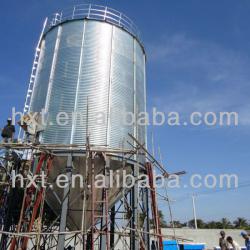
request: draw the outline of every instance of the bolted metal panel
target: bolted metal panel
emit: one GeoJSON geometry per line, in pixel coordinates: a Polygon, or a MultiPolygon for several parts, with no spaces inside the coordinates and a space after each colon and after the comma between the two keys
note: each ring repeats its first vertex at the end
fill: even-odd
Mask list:
{"type": "Polygon", "coordinates": [[[147,121],[143,119],[144,115],[143,116],[142,112],[145,112],[145,94],[146,96],[144,85],[145,70],[144,57],[145,56],[139,44],[135,42],[136,50],[135,48],[136,62],[136,67],[135,72],[136,70],[136,103],[138,111],[138,122],[137,127],[138,125],[138,131],[137,138],[142,144],[146,143],[146,137],[145,139],[146,133],[146,126],[141,124],[140,121],[142,122],[146,122],[147,121]]]}
{"type": "Polygon", "coordinates": [[[84,24],[81,20],[76,22],[71,22],[58,27],[59,30],[61,26],[61,33],[59,37],[59,43],[56,59],[54,63],[54,71],[51,77],[51,89],[47,96],[48,102],[46,110],[48,113],[48,125],[44,134],[43,139],[45,143],[53,143],[53,142],[65,144],[69,144],[70,143],[72,127],[72,113],[74,110],[76,96],[76,92],[81,49],[81,43],[83,36],[83,26],[84,24]],[[56,119],[61,111],[60,119],[56,119]]]}
{"type": "Polygon", "coordinates": [[[47,116],[47,126],[41,137],[44,143],[81,144],[85,143],[86,136],[88,132],[92,144],[118,148],[130,148],[126,142],[128,138],[128,133],[134,134],[138,133],[138,138],[141,143],[145,143],[145,126],[138,125],[136,130],[135,124],[129,123],[131,117],[127,116],[127,124],[124,124],[124,115],[128,113],[132,114],[145,112],[145,56],[143,48],[135,37],[121,28],[107,22],[85,19],[80,20],[74,20],[59,24],[45,34],[42,43],[43,55],[39,63],[39,69],[34,91],[34,96],[31,106],[32,111],[39,111],[46,106],[47,116]],[[60,116],[61,127],[56,120],[59,112],[66,112],[60,116]]]}
{"type": "Polygon", "coordinates": [[[76,120],[76,125],[74,133],[74,143],[85,143],[86,134],[90,134],[90,142],[96,145],[107,145],[107,119],[108,111],[109,89],[110,62],[111,52],[112,26],[106,23],[91,21],[86,21],[84,46],[83,47],[83,53],[81,71],[79,77],[79,87],[77,95],[77,101],[76,110],[80,114],[76,120]]]}
{"type": "Polygon", "coordinates": [[[133,37],[127,33],[116,27],[114,27],[113,45],[112,56],[112,68],[111,83],[110,118],[109,145],[112,147],[122,147],[123,141],[127,141],[128,133],[134,134],[133,125],[128,125],[124,124],[126,119],[126,123],[130,123],[129,117],[124,117],[126,113],[130,113],[134,114],[134,101],[133,97],[134,93],[134,68],[133,59],[134,55],[133,42],[133,37]]]}
{"type": "Polygon", "coordinates": [[[49,80],[49,71],[50,73],[53,58],[56,40],[57,34],[57,29],[53,29],[52,31],[47,34],[46,39],[43,40],[41,46],[41,50],[40,59],[39,59],[37,72],[36,79],[34,85],[33,93],[31,103],[31,112],[35,112],[35,111],[39,112],[45,107],[45,103],[46,99],[49,80]]]}

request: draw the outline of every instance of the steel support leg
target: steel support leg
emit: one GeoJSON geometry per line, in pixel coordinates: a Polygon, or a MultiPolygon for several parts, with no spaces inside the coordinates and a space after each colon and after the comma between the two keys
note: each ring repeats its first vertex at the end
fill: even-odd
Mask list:
{"type": "MultiPolygon", "coordinates": [[[[108,225],[106,225],[106,219],[105,215],[106,217],[105,211],[106,213],[105,208],[105,203],[103,203],[102,212],[101,224],[100,229],[102,232],[100,234],[100,248],[98,249],[102,250],[106,250],[107,240],[106,234],[104,234],[104,230],[105,232],[106,228],[108,225]]],[[[104,189],[103,192],[105,192],[104,189]]],[[[104,197],[101,198],[104,199],[104,197]]]]}
{"type": "Polygon", "coordinates": [[[148,192],[148,188],[145,188],[141,191],[143,192],[142,199],[143,207],[146,217],[144,221],[143,230],[144,232],[148,232],[149,233],[144,233],[143,240],[144,238],[144,243],[146,247],[147,250],[150,250],[150,234],[149,236],[150,229],[149,212],[149,205],[148,192]]]}
{"type": "Polygon", "coordinates": [[[138,206],[139,204],[138,199],[139,193],[138,182],[139,170],[139,166],[136,164],[135,163],[133,170],[133,174],[136,181],[134,186],[131,190],[131,195],[130,200],[131,198],[132,217],[131,224],[131,228],[130,247],[131,250],[138,250],[139,248],[139,238],[137,230],[138,216],[138,206]]]}
{"type": "MultiPolygon", "coordinates": [[[[60,222],[60,232],[65,232],[66,228],[66,222],[68,209],[69,201],[69,195],[70,187],[72,179],[72,155],[69,155],[67,161],[66,171],[68,183],[69,184],[65,187],[64,192],[62,206],[60,222]]],[[[60,234],[58,238],[58,243],[57,250],[62,250],[64,249],[65,239],[65,234],[60,234]]]]}
{"type": "Polygon", "coordinates": [[[111,208],[110,223],[110,249],[112,250],[114,248],[115,236],[115,216],[116,212],[115,209],[115,205],[111,208]]]}
{"type": "MultiPolygon", "coordinates": [[[[107,191],[103,189],[103,194],[102,201],[103,199],[102,209],[101,228],[102,233],[100,235],[100,250],[108,250],[109,248],[109,234],[108,229],[109,225],[108,220],[109,222],[108,205],[108,195],[107,191]]],[[[109,181],[110,162],[109,159],[105,159],[105,161],[104,172],[103,172],[106,179],[106,188],[108,188],[110,184],[109,181]]]]}

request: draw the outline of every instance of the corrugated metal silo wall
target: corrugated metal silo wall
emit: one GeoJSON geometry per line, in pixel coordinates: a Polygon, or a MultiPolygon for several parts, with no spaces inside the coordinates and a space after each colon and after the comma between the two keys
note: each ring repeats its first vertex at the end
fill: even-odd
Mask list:
{"type": "Polygon", "coordinates": [[[41,53],[31,104],[31,111],[39,113],[43,107],[48,113],[48,119],[46,129],[42,136],[43,143],[49,143],[68,144],[72,143],[81,144],[85,143],[87,128],[90,135],[91,143],[95,145],[105,145],[115,148],[121,148],[124,140],[127,149],[128,132],[135,135],[137,130],[139,140],[145,144],[146,130],[145,126],[138,125],[138,130],[132,125],[124,125],[124,112],[138,113],[145,112],[145,54],[137,39],[127,32],[120,28],[104,22],[91,20],[75,20],[60,24],[49,31],[42,40],[41,53]],[[59,126],[56,117],[59,112],[66,112],[69,118],[63,126],[59,126]],[[72,111],[75,115],[72,119],[72,111]],[[88,119],[88,127],[86,124],[88,119]]]}

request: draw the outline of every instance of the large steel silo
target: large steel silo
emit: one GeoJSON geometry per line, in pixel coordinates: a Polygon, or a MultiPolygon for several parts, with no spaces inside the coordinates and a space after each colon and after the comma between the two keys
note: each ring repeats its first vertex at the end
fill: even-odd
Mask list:
{"type": "Polygon", "coordinates": [[[129,132],[138,138],[141,142],[145,144],[145,126],[128,125],[124,124],[122,115],[129,113],[138,114],[145,111],[145,55],[143,47],[138,37],[138,33],[132,21],[124,15],[106,7],[81,5],[75,7],[72,12],[63,12],[54,19],[46,31],[41,41],[41,51],[36,78],[31,101],[30,111],[39,112],[44,108],[48,116],[47,125],[41,139],[43,143],[54,144],[84,144],[86,139],[86,133],[90,134],[90,140],[92,144],[121,149],[123,141],[127,140],[129,132]],[[55,116],[60,112],[66,112],[68,119],[67,125],[59,126],[55,116]],[[102,121],[105,115],[105,125],[102,121]]]}
{"type": "MultiPolygon", "coordinates": [[[[40,42],[40,52],[30,106],[30,112],[40,112],[45,109],[47,119],[45,130],[40,136],[42,144],[84,145],[88,134],[91,145],[100,146],[107,149],[131,149],[128,132],[143,144],[146,144],[146,126],[135,123],[124,124],[124,114],[131,113],[136,119],[141,112],[146,112],[145,59],[145,52],[136,28],[132,21],[124,15],[110,8],[93,5],[80,5],[71,10],[56,15],[46,28],[40,42]],[[55,119],[60,112],[66,112],[69,121],[61,127],[55,119]],[[100,116],[105,119],[104,123],[96,118],[100,116]]],[[[78,188],[70,190],[70,209],[67,220],[67,226],[72,229],[79,229],[82,225],[80,219],[83,200],[78,198],[82,191],[78,188]]],[[[111,169],[115,170],[123,167],[128,172],[132,172],[134,160],[143,165],[144,157],[132,158],[132,162],[124,167],[119,154],[115,154],[109,157],[111,169]]],[[[57,213],[60,209],[63,198],[63,191],[55,187],[53,192],[46,193],[46,199],[51,208],[57,213]]],[[[67,162],[67,156],[55,156],[50,181],[54,180],[56,176],[63,172],[67,162]]],[[[86,163],[86,157],[77,155],[73,157],[74,173],[81,174],[87,178],[86,163]]],[[[109,194],[109,205],[114,204],[121,194],[121,189],[113,188],[109,194]]],[[[100,172],[104,167],[103,159],[95,159],[95,174],[100,172]]],[[[90,224],[90,216],[86,216],[85,226],[88,228],[90,224]]],[[[90,209],[90,202],[88,198],[86,208],[90,209]]]]}

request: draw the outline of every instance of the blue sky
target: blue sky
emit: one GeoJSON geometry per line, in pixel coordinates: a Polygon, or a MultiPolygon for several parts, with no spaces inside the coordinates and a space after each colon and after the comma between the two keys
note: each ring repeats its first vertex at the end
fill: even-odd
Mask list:
{"type": "MultiPolygon", "coordinates": [[[[235,1],[231,0],[153,0],[97,0],[88,2],[109,6],[121,11],[133,19],[140,29],[147,54],[147,80],[148,108],[156,107],[164,112],[179,111],[183,117],[194,111],[208,112],[231,111],[239,112],[240,120],[239,126],[230,128],[222,127],[170,127],[166,126],[154,128],[155,146],[160,146],[166,168],[171,172],[185,169],[188,173],[183,179],[184,183],[192,173],[208,174],[234,173],[239,175],[239,182],[247,184],[238,190],[209,193],[205,195],[206,190],[193,190],[189,188],[170,192],[172,198],[177,200],[173,205],[175,219],[188,220],[192,218],[192,210],[190,194],[194,192],[198,193],[197,202],[197,210],[198,216],[206,220],[218,219],[225,216],[232,219],[238,216],[243,216],[249,219],[250,204],[249,200],[250,182],[250,116],[249,112],[250,106],[249,98],[250,94],[250,25],[250,2],[246,0],[235,1]]],[[[0,45],[0,101],[1,127],[10,114],[12,105],[18,110],[22,109],[33,58],[34,51],[41,29],[44,18],[57,11],[84,1],[48,0],[2,0],[0,11],[1,20],[0,25],[1,34],[0,45]]],[[[168,216],[166,205],[161,202],[160,206],[168,216]]]]}

